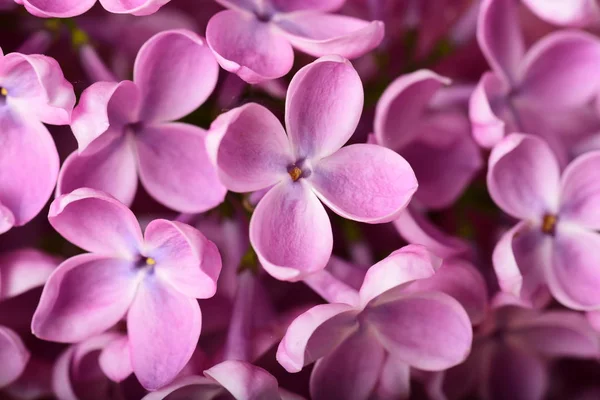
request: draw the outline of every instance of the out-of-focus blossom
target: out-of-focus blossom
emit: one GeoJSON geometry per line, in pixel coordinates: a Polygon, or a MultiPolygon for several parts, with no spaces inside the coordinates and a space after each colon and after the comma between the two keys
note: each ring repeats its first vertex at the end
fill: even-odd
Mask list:
{"type": "Polygon", "coordinates": [[[4,55],[0,48],[0,141],[2,149],[0,153],[0,234],[15,226],[20,226],[28,222],[42,210],[54,188],[59,170],[59,160],[55,145],[49,132],[43,123],[62,125],[69,124],[75,100],[75,95],[71,84],[65,79],[58,63],[52,58],[42,55],[26,55],[18,53],[11,53],[4,55]]]}
{"type": "Polygon", "coordinates": [[[200,106],[213,91],[218,78],[218,65],[202,39],[190,31],[175,30],[160,33],[154,36],[140,49],[135,64],[133,81],[95,83],[85,90],[73,114],[71,127],[78,141],[79,150],[68,157],[61,170],[57,190],[59,196],[80,187],[89,187],[107,192],[129,206],[136,192],[138,176],[147,191],[156,199],[169,207],[182,212],[203,212],[223,202],[226,190],[220,182],[205,150],[206,131],[190,124],[170,122],[188,114],[200,106]]]}
{"type": "Polygon", "coordinates": [[[490,156],[487,180],[491,197],[502,210],[521,221],[504,235],[496,247],[493,257],[494,266],[501,288],[529,303],[537,305],[548,287],[555,299],[570,308],[588,310],[600,307],[600,271],[597,267],[600,262],[600,256],[597,250],[600,246],[600,235],[596,231],[600,229],[600,181],[597,176],[600,169],[600,152],[589,152],[572,161],[561,174],[558,163],[549,146],[539,137],[520,134],[511,134],[495,146],[490,156]]]}
{"type": "Polygon", "coordinates": [[[72,257],[60,265],[47,282],[32,322],[32,332],[45,340],[64,342],[77,342],[102,333],[126,317],[128,344],[118,346],[122,351],[115,360],[123,359],[123,354],[130,353],[132,369],[142,385],[149,389],[156,389],[171,382],[190,359],[199,338],[201,326],[201,313],[197,299],[210,298],[215,294],[217,278],[221,268],[221,259],[217,248],[197,230],[186,224],[164,220],[153,220],[146,228],[144,236],[134,215],[127,207],[110,196],[84,187],[56,199],[51,206],[49,219],[54,228],[70,241],[91,253],[72,257]]]}
{"type": "Polygon", "coordinates": [[[293,321],[278,348],[277,360],[288,372],[298,372],[306,365],[317,362],[311,375],[310,390],[313,399],[350,398],[357,399],[380,398],[401,398],[409,391],[410,367],[433,371],[446,369],[462,362],[468,355],[472,339],[472,330],[469,317],[462,306],[453,298],[428,285],[420,287],[418,283],[433,276],[439,264],[422,246],[410,245],[395,252],[368,270],[361,288],[357,291],[320,273],[308,278],[310,287],[320,287],[320,294],[332,302],[314,307],[293,321]]]}
{"type": "Polygon", "coordinates": [[[362,55],[376,47],[382,41],[384,34],[384,24],[380,21],[370,22],[347,16],[328,14],[344,5],[344,0],[218,0],[218,2],[229,9],[218,13],[209,20],[206,32],[207,42],[214,52],[220,64],[225,70],[235,73],[250,84],[280,77],[288,73],[292,67],[294,58],[293,47],[316,57],[334,54],[351,59],[362,55]]]}
{"type": "Polygon", "coordinates": [[[331,56],[321,58],[300,70],[291,81],[286,100],[286,117],[287,135],[281,124],[271,112],[257,104],[251,103],[223,114],[212,124],[208,139],[209,151],[222,181],[228,189],[237,192],[249,192],[270,188],[258,204],[250,222],[250,240],[265,270],[280,280],[298,280],[311,273],[324,268],[332,252],[333,240],[330,221],[319,199],[344,218],[370,223],[387,222],[393,220],[409,201],[418,186],[413,171],[403,158],[391,150],[373,144],[357,144],[341,147],[352,135],[360,117],[363,104],[363,91],[360,79],[351,64],[341,57],[331,56]]]}
{"type": "MultiPolygon", "coordinates": [[[[68,18],[83,14],[89,10],[96,4],[96,0],[14,0],[17,4],[21,4],[32,14],[38,17],[45,18],[68,18]]],[[[160,9],[163,5],[167,4],[170,0],[131,0],[127,1],[119,0],[99,0],[100,3],[108,12],[120,14],[131,14],[139,16],[149,15],[160,9]]]]}

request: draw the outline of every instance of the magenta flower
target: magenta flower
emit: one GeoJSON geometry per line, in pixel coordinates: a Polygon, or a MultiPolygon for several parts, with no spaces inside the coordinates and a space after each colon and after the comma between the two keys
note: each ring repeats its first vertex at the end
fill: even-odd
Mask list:
{"type": "Polygon", "coordinates": [[[492,70],[483,75],[471,98],[470,115],[475,139],[484,147],[492,147],[508,132],[526,132],[543,136],[557,153],[566,151],[556,135],[555,118],[569,118],[572,132],[578,123],[576,110],[587,105],[598,93],[600,81],[595,73],[600,63],[600,41],[588,33],[572,30],[551,33],[536,43],[526,52],[523,36],[519,26],[515,0],[484,0],[480,11],[477,34],[479,44],[492,70]]]}
{"type": "Polygon", "coordinates": [[[472,338],[472,330],[469,317],[458,301],[446,294],[426,286],[421,289],[417,283],[435,275],[435,269],[430,255],[423,246],[411,245],[398,250],[370,268],[359,291],[338,285],[327,284],[322,286],[327,293],[327,297],[337,299],[335,303],[318,305],[298,317],[289,327],[277,351],[277,360],[288,372],[298,372],[306,365],[317,361],[312,373],[310,385],[311,397],[316,400],[338,398],[367,399],[371,396],[387,396],[384,398],[398,398],[408,387],[409,367],[433,371],[446,369],[462,362],[469,354],[472,338]]]}
{"type": "Polygon", "coordinates": [[[250,221],[250,240],[264,268],[278,280],[299,280],[311,273],[323,269],[331,256],[333,241],[330,221],[319,199],[342,217],[369,223],[387,222],[393,220],[409,202],[417,187],[415,176],[409,164],[395,152],[377,145],[361,144],[341,147],[350,137],[356,128],[363,106],[363,93],[361,81],[351,64],[339,56],[322,57],[300,70],[291,81],[286,100],[286,117],[287,135],[277,118],[265,108],[255,103],[250,103],[221,115],[213,124],[208,139],[209,152],[218,169],[221,180],[230,191],[249,192],[270,188],[259,202],[250,221]]]}
{"type": "Polygon", "coordinates": [[[523,0],[523,3],[527,5],[532,12],[536,14],[539,18],[556,25],[572,26],[577,27],[592,26],[600,21],[600,5],[597,0],[580,0],[558,1],[536,0],[523,0]]]}
{"type": "Polygon", "coordinates": [[[600,307],[600,272],[598,268],[600,257],[597,250],[600,246],[600,234],[594,231],[600,230],[600,185],[597,177],[600,170],[600,152],[591,152],[579,157],[569,164],[561,175],[557,160],[547,144],[538,137],[513,133],[499,143],[491,152],[487,179],[489,192],[496,204],[507,213],[521,221],[504,235],[496,247],[493,257],[494,265],[501,288],[528,302],[538,303],[546,285],[557,300],[569,308],[588,310],[600,307]]]}
{"type": "MultiPolygon", "coordinates": [[[[84,13],[91,9],[95,4],[97,0],[14,0],[16,3],[24,5],[28,12],[38,17],[45,18],[67,18],[76,16],[84,13]]],[[[171,0],[132,0],[128,1],[118,0],[99,0],[100,4],[108,11],[112,13],[123,14],[131,14],[139,16],[149,15],[155,12],[171,0]]]]}
{"type": "Polygon", "coordinates": [[[221,203],[227,191],[220,182],[205,150],[205,131],[193,125],[169,122],[183,117],[201,105],[215,88],[218,75],[218,65],[201,38],[187,30],[172,30],[154,35],[140,50],[135,63],[133,81],[95,83],[85,90],[74,112],[71,126],[79,145],[79,151],[71,154],[66,160],[60,173],[57,190],[58,194],[68,193],[80,187],[89,187],[109,193],[127,205],[131,204],[136,192],[138,176],[147,191],[162,204],[181,212],[203,212],[221,203]]]}
{"type": "Polygon", "coordinates": [[[22,226],[39,213],[52,193],[56,182],[59,166],[59,159],[52,137],[43,123],[62,125],[69,124],[75,100],[75,96],[71,84],[65,80],[59,65],[54,59],[41,55],[26,55],[18,53],[10,53],[5,56],[0,48],[0,142],[2,146],[0,157],[0,233],[6,232],[13,226],[22,226]]]}
{"type": "Polygon", "coordinates": [[[348,58],[356,58],[377,47],[384,37],[384,24],[380,21],[369,22],[352,17],[328,14],[342,6],[345,0],[216,0],[229,9],[218,13],[211,18],[206,29],[207,42],[215,54],[219,63],[225,70],[235,73],[249,83],[255,83],[280,77],[288,73],[292,67],[294,58],[293,47],[316,57],[335,54],[348,58]]]}
{"type": "Polygon", "coordinates": [[[49,278],[32,321],[32,332],[42,339],[61,342],[77,342],[106,331],[126,316],[132,369],[142,384],[147,389],[157,389],[172,381],[189,360],[196,347],[201,327],[201,314],[197,299],[211,298],[215,293],[217,278],[221,268],[221,260],[216,246],[195,229],[185,224],[163,220],[154,220],[147,226],[144,236],[134,215],[127,207],[110,196],[84,187],[56,199],[51,205],[49,219],[52,226],[68,240],[91,253],[79,255],[66,260],[49,278]]]}

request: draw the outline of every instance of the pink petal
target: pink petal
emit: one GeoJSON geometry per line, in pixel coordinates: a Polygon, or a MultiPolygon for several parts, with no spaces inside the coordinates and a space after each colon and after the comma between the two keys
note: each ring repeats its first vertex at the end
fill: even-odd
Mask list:
{"type": "Polygon", "coordinates": [[[343,148],[329,156],[320,160],[314,167],[313,173],[308,179],[321,200],[335,212],[345,218],[362,222],[375,223],[388,222],[394,220],[410,201],[418,186],[414,173],[406,160],[393,151],[381,146],[369,144],[355,144],[343,148]]]}
{"type": "Polygon", "coordinates": [[[175,382],[156,391],[149,393],[141,399],[144,400],[162,400],[166,399],[171,400],[187,400],[200,396],[207,396],[209,400],[216,396],[224,394],[224,390],[210,378],[192,375],[180,378],[178,378],[175,382]]]}
{"type": "Polygon", "coordinates": [[[5,224],[18,226],[23,225],[35,217],[45,205],[52,193],[58,175],[59,163],[57,151],[51,136],[45,126],[39,122],[5,109],[0,112],[0,140],[2,144],[2,157],[0,157],[0,204],[11,213],[3,212],[5,224]]]}
{"type": "Polygon", "coordinates": [[[481,49],[495,73],[502,77],[505,82],[514,82],[518,81],[519,67],[525,53],[523,36],[518,21],[517,4],[516,0],[483,0],[481,6],[477,26],[477,39],[481,49]]]}
{"type": "Polygon", "coordinates": [[[183,212],[193,213],[204,212],[223,202],[227,190],[218,179],[217,172],[209,159],[205,144],[206,132],[202,129],[195,126],[181,123],[170,123],[154,126],[143,127],[137,134],[136,147],[139,165],[139,172],[142,183],[151,196],[170,208],[183,212]]]}
{"type": "Polygon", "coordinates": [[[403,399],[408,399],[410,395],[410,377],[411,373],[409,365],[404,363],[395,355],[388,353],[381,370],[376,390],[377,398],[382,400],[403,399]]]}
{"type": "Polygon", "coordinates": [[[148,390],[155,390],[166,385],[172,381],[186,365],[195,349],[200,335],[201,325],[201,315],[200,308],[196,299],[184,295],[167,285],[148,275],[140,285],[127,317],[127,324],[133,370],[140,383],[148,390]]]}
{"type": "Polygon", "coordinates": [[[96,0],[53,0],[49,1],[45,0],[21,0],[28,12],[38,17],[45,18],[49,18],[53,17],[58,18],[68,18],[83,14],[90,9],[95,4],[96,0]]]}
{"type": "Polygon", "coordinates": [[[102,351],[99,357],[99,364],[101,369],[108,378],[115,382],[120,382],[124,380],[133,373],[130,356],[129,341],[125,335],[110,342],[102,351]]]}
{"type": "Polygon", "coordinates": [[[542,101],[545,108],[559,108],[583,106],[595,98],[600,87],[600,79],[593,78],[600,61],[600,41],[590,34],[576,31],[567,31],[550,34],[535,44],[527,54],[523,66],[523,79],[519,87],[522,92],[522,96],[526,96],[536,102],[542,101]]]}
{"type": "Polygon", "coordinates": [[[560,173],[558,164],[549,146],[541,139],[532,135],[510,134],[494,148],[489,159],[489,168],[487,176],[488,190],[495,203],[507,213],[517,218],[530,219],[540,221],[546,213],[557,213],[559,197],[559,181],[560,173]]]}
{"type": "Polygon", "coordinates": [[[283,179],[288,175],[287,168],[295,161],[285,132],[279,120],[267,109],[255,103],[250,103],[220,115],[212,124],[207,139],[207,148],[212,159],[218,169],[219,177],[228,189],[238,192],[250,192],[266,188],[283,179]]]}
{"type": "Polygon", "coordinates": [[[4,233],[11,229],[15,224],[15,219],[13,214],[12,211],[0,203],[0,234],[4,233]]]}
{"type": "Polygon", "coordinates": [[[302,12],[300,13],[280,14],[275,21],[276,25],[281,29],[285,36],[295,48],[313,56],[318,57],[334,54],[351,59],[360,57],[375,48],[383,41],[385,26],[382,21],[367,21],[349,16],[328,14],[317,12],[302,12]]]}
{"type": "Polygon", "coordinates": [[[311,375],[310,384],[311,398],[315,400],[326,400],[335,398],[353,400],[368,400],[374,391],[384,363],[385,351],[372,331],[362,331],[354,334],[346,339],[331,353],[317,362],[311,375]]]}
{"type": "Polygon", "coordinates": [[[419,369],[436,371],[449,368],[458,364],[465,360],[470,351],[472,340],[472,332],[471,323],[466,312],[457,301],[445,294],[433,292],[415,294],[369,308],[364,311],[366,317],[377,330],[378,336],[387,350],[394,354],[404,362],[419,369]]]}
{"type": "Polygon", "coordinates": [[[79,188],[90,188],[110,194],[127,206],[131,205],[137,190],[138,182],[138,175],[135,154],[130,142],[124,137],[116,137],[112,142],[104,146],[98,142],[100,150],[94,152],[96,143],[89,148],[90,152],[86,152],[82,155],[76,151],[70,154],[64,162],[59,174],[56,195],[60,196],[71,192],[79,188]]]}
{"type": "Polygon", "coordinates": [[[124,205],[105,193],[86,188],[81,188],[70,193],[59,197],[51,204],[48,218],[51,224],[61,235],[74,244],[90,252],[113,255],[120,255],[132,259],[137,257],[142,241],[142,234],[135,215],[124,205]]]}
{"type": "Polygon", "coordinates": [[[0,300],[17,296],[30,290],[37,287],[43,286],[46,281],[59,262],[56,258],[34,249],[21,249],[5,253],[0,256],[0,300]]]}
{"type": "Polygon", "coordinates": [[[178,222],[160,219],[151,221],[145,231],[145,255],[152,258],[156,262],[155,271],[157,277],[167,282],[181,293],[187,296],[203,299],[212,297],[216,293],[217,281],[222,265],[220,254],[214,243],[210,241],[198,230],[188,225],[178,222]]]}
{"type": "Polygon", "coordinates": [[[8,92],[8,101],[12,106],[17,108],[25,115],[31,115],[45,123],[57,125],[65,125],[70,123],[71,115],[75,102],[75,96],[72,85],[66,80],[58,63],[52,58],[42,55],[25,55],[17,53],[10,53],[3,58],[0,70],[3,86],[8,92]]]}
{"type": "Polygon", "coordinates": [[[287,39],[274,30],[272,24],[261,22],[251,14],[235,10],[227,10],[218,13],[211,18],[207,25],[206,32],[207,43],[214,52],[217,60],[223,69],[236,74],[245,81],[252,84],[281,77],[288,73],[292,67],[294,56],[292,48],[287,39]]]}
{"type": "Polygon", "coordinates": [[[77,140],[80,154],[93,142],[101,139],[102,144],[110,143],[115,137],[123,135],[125,126],[138,120],[140,103],[140,91],[132,81],[123,81],[119,83],[111,82],[96,82],[83,91],[78,104],[73,111],[71,126],[74,135],[77,140]]]}
{"type": "Polygon", "coordinates": [[[572,0],[567,2],[563,1],[531,0],[523,0],[523,3],[527,5],[538,17],[554,25],[574,26],[581,27],[591,24],[600,20],[600,9],[596,0],[572,0]]]}
{"type": "Polygon", "coordinates": [[[580,310],[590,310],[600,307],[600,293],[597,289],[600,284],[600,274],[597,267],[600,263],[600,254],[597,250],[600,245],[600,234],[582,229],[575,226],[570,226],[566,224],[559,225],[553,243],[553,249],[552,264],[545,268],[548,285],[554,297],[564,305],[570,308],[580,310]]]}
{"type": "Polygon", "coordinates": [[[299,372],[305,366],[329,354],[336,346],[344,341],[357,327],[357,311],[347,304],[322,304],[314,307],[297,317],[290,325],[277,350],[277,361],[289,372],[299,372]]]}
{"type": "Polygon", "coordinates": [[[430,277],[434,275],[435,271],[435,267],[432,263],[435,257],[423,246],[419,245],[408,245],[392,253],[386,258],[369,268],[362,285],[360,289],[360,296],[363,304],[366,304],[389,290],[409,282],[430,277]]]}
{"type": "Polygon", "coordinates": [[[272,375],[265,370],[243,361],[235,361],[231,360],[222,362],[204,371],[204,375],[214,380],[221,385],[236,399],[259,400],[280,400],[278,389],[278,382],[272,375]]]}
{"type": "Polygon", "coordinates": [[[321,58],[299,70],[293,78],[289,86],[286,101],[286,127],[297,159],[310,158],[321,158],[332,154],[348,141],[356,129],[363,107],[363,90],[360,78],[350,62],[338,56],[329,56],[321,58]]]}
{"type": "Polygon", "coordinates": [[[16,333],[7,327],[0,326],[0,362],[2,366],[0,370],[0,388],[8,385],[18,378],[23,372],[29,360],[30,356],[22,341],[16,333]]]}
{"type": "Polygon", "coordinates": [[[448,85],[450,80],[428,70],[420,70],[409,74],[403,75],[392,82],[382,94],[377,104],[374,125],[374,132],[378,143],[389,148],[400,152],[403,147],[415,139],[418,133],[417,126],[423,117],[434,94],[444,85],[448,85]]]}
{"type": "Polygon", "coordinates": [[[181,118],[198,108],[208,97],[212,93],[218,78],[218,65],[211,52],[204,40],[189,30],[171,30],[156,34],[145,43],[139,51],[134,66],[134,81],[141,91],[142,102],[140,119],[145,122],[160,122],[176,120],[181,118]]]}
{"type": "Polygon", "coordinates": [[[469,117],[471,121],[473,136],[476,142],[481,146],[485,148],[491,148],[497,144],[505,135],[505,123],[500,116],[496,116],[496,111],[493,106],[494,102],[503,101],[509,89],[506,84],[493,73],[487,72],[482,76],[469,101],[469,117]]]}
{"type": "Polygon", "coordinates": [[[49,278],[44,288],[39,304],[32,321],[32,330],[35,335],[45,340],[64,342],[77,342],[107,330],[123,318],[134,297],[137,285],[137,272],[131,262],[92,254],[83,254],[71,258],[60,265],[49,278]]]}
{"type": "Polygon", "coordinates": [[[296,281],[311,273],[321,270],[325,267],[331,255],[333,240],[330,221],[325,210],[317,198],[312,192],[308,184],[301,180],[297,182],[282,182],[274,187],[261,199],[252,216],[250,223],[250,240],[264,269],[277,279],[296,281]]]}
{"type": "Polygon", "coordinates": [[[152,14],[156,12],[164,5],[170,2],[172,0],[132,0],[128,1],[116,0],[99,0],[103,7],[109,12],[119,14],[132,14],[138,16],[144,16],[152,14]]]}
{"type": "Polygon", "coordinates": [[[307,11],[319,11],[328,12],[337,10],[343,6],[346,0],[271,0],[271,2],[278,11],[284,12],[307,11]]]}
{"type": "Polygon", "coordinates": [[[598,178],[598,171],[600,171],[600,152],[596,151],[585,154],[579,157],[568,166],[564,172],[562,178],[562,190],[560,216],[561,220],[569,221],[592,230],[600,230],[600,181],[598,178]]]}

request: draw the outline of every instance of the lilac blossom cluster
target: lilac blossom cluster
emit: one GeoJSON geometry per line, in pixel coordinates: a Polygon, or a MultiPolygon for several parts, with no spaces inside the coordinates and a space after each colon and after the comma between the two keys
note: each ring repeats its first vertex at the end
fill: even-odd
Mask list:
{"type": "Polygon", "coordinates": [[[590,0],[97,0],[19,0],[0,0],[0,398],[12,400],[184,400],[188,399],[289,400],[483,399],[487,400],[600,399],[600,1],[590,0]]]}

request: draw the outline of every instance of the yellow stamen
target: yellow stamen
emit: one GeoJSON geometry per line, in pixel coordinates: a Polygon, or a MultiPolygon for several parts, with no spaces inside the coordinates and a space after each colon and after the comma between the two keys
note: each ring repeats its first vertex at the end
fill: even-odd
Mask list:
{"type": "Polygon", "coordinates": [[[156,264],[156,261],[152,258],[148,257],[146,260],[146,264],[150,266],[152,266],[156,264]]]}
{"type": "Polygon", "coordinates": [[[551,214],[548,214],[544,215],[541,228],[543,233],[553,235],[555,232],[557,222],[557,218],[555,215],[551,214]]]}
{"type": "Polygon", "coordinates": [[[288,172],[291,177],[293,181],[297,181],[300,177],[302,174],[302,170],[296,166],[295,166],[290,170],[288,172]]]}
{"type": "Polygon", "coordinates": [[[8,92],[6,88],[2,87],[0,89],[0,95],[5,96],[9,95],[8,94],[8,92]]]}

